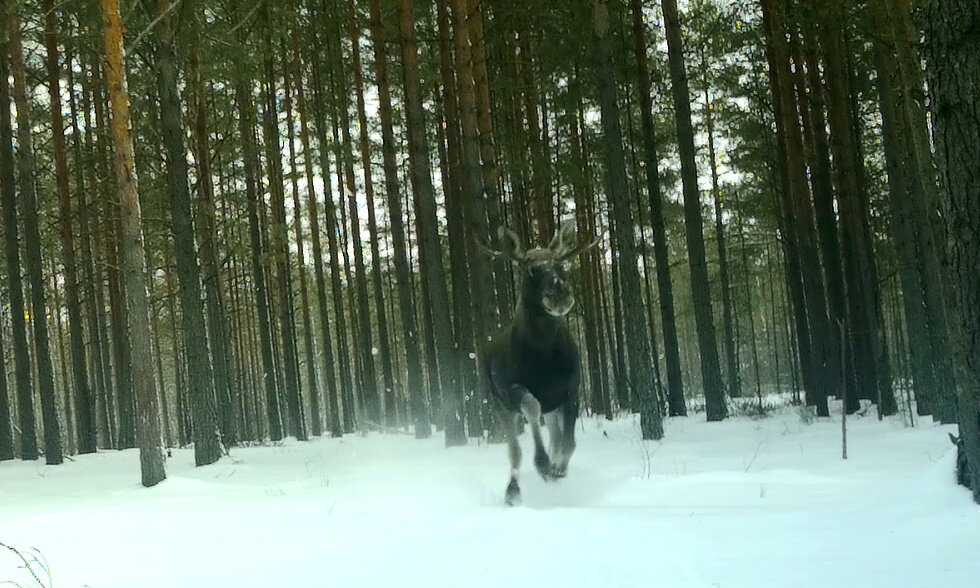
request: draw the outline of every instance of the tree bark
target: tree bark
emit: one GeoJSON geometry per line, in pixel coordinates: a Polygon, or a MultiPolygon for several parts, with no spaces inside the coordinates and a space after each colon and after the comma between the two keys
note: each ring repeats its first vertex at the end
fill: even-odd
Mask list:
{"type": "Polygon", "coordinates": [[[121,209],[121,231],[122,266],[125,279],[125,293],[130,319],[129,332],[133,350],[134,389],[137,404],[139,444],[143,486],[152,486],[166,478],[164,453],[162,444],[158,398],[154,383],[145,280],[145,256],[142,242],[140,201],[138,196],[133,144],[130,134],[129,98],[123,54],[123,32],[118,0],[101,0],[103,15],[103,28],[106,53],[107,79],[112,115],[112,133],[115,156],[115,169],[121,209]]]}
{"type": "MultiPolygon", "coordinates": [[[[606,183],[615,221],[614,237],[621,289],[630,294],[621,296],[626,323],[625,342],[628,347],[628,384],[639,406],[642,438],[647,439],[659,439],[663,437],[663,429],[652,370],[649,338],[644,321],[639,319],[644,315],[640,294],[641,290],[634,233],[634,223],[628,190],[617,99],[609,26],[608,0],[592,0],[592,14],[597,50],[597,61],[603,140],[605,149],[606,183]]],[[[620,355],[626,350],[620,348],[620,355]]]]}
{"type": "MultiPolygon", "coordinates": [[[[428,310],[426,314],[431,316],[442,402],[442,421],[445,427],[457,426],[462,411],[462,392],[457,381],[457,372],[454,368],[453,332],[450,313],[446,311],[451,308],[441,250],[425,127],[425,112],[423,107],[418,52],[413,14],[412,0],[398,0],[399,31],[402,42],[403,83],[405,91],[406,122],[409,146],[409,163],[422,272],[422,286],[427,293],[428,310]]],[[[447,435],[446,444],[460,444],[460,439],[451,440],[447,435]]]]}
{"type": "Polygon", "coordinates": [[[240,393],[233,374],[233,353],[230,342],[230,328],[219,274],[215,198],[211,166],[212,154],[208,139],[208,117],[204,81],[201,71],[200,53],[201,19],[205,18],[200,2],[187,2],[185,9],[191,31],[191,46],[188,58],[188,81],[192,94],[191,132],[197,173],[197,200],[195,210],[201,280],[204,288],[208,333],[213,364],[214,389],[222,442],[226,447],[237,443],[240,433],[236,428],[240,419],[240,393]]]}
{"type": "Polygon", "coordinates": [[[44,15],[44,38],[49,91],[49,102],[52,124],[52,145],[55,167],[60,217],[59,221],[69,328],[72,379],[78,450],[82,454],[95,452],[97,441],[86,364],[84,338],[72,222],[67,154],[62,113],[59,57],[57,35],[57,14],[53,0],[43,0],[40,5],[44,15]]]}
{"type": "MultiPolygon", "coordinates": [[[[314,182],[314,154],[310,145],[307,104],[299,53],[298,34],[293,34],[294,73],[300,123],[300,137],[303,151],[307,185],[307,212],[310,224],[317,303],[320,332],[324,355],[323,368],[324,378],[327,384],[326,397],[327,426],[333,437],[339,437],[344,433],[340,423],[334,353],[329,326],[329,310],[323,264],[323,251],[321,239],[318,204],[314,182]]],[[[314,414],[313,430],[316,435],[319,427],[319,416],[314,414]]],[[[338,354],[342,354],[344,350],[338,349],[338,354]]],[[[331,197],[328,191],[326,197],[331,197]]]]}
{"type": "MultiPolygon", "coordinates": [[[[401,202],[402,197],[398,175],[391,99],[388,77],[387,50],[385,46],[385,30],[381,19],[380,0],[371,0],[369,4],[372,42],[374,50],[374,68],[379,100],[379,111],[382,127],[382,149],[386,191],[401,321],[407,372],[407,390],[416,432],[423,432],[429,428],[424,402],[424,379],[419,351],[420,344],[415,305],[411,292],[412,284],[406,249],[403,213],[401,202]]],[[[465,444],[466,440],[461,418],[454,414],[445,424],[447,431],[447,445],[465,444]]],[[[390,426],[394,423],[390,417],[386,422],[390,426]]],[[[437,379],[437,372],[433,371],[433,379],[437,379]]]]}
{"type": "Polygon", "coordinates": [[[803,153],[803,138],[793,91],[782,0],[765,0],[762,5],[767,35],[767,50],[771,66],[770,73],[774,113],[776,117],[777,132],[781,135],[780,145],[783,150],[784,176],[787,181],[784,186],[787,224],[787,230],[794,233],[802,282],[804,310],[807,316],[810,353],[801,359],[809,364],[807,370],[810,376],[806,385],[807,404],[816,407],[818,416],[828,416],[827,397],[838,380],[834,349],[826,304],[826,297],[815,235],[812,209],[803,153]]]}
{"type": "MultiPolygon", "coordinates": [[[[236,61],[238,73],[235,79],[235,104],[239,114],[238,119],[240,139],[242,143],[246,186],[246,202],[252,253],[251,258],[252,272],[258,317],[264,391],[266,396],[266,411],[270,440],[275,441],[281,440],[283,435],[280,406],[276,387],[273,361],[269,303],[265,277],[264,251],[259,223],[258,208],[264,205],[258,192],[256,173],[257,153],[253,114],[255,110],[249,89],[250,79],[240,54],[236,61]]],[[[239,51],[249,51],[244,30],[240,27],[238,33],[239,51]]],[[[237,1],[231,4],[231,13],[235,21],[241,21],[243,15],[237,1]]]]}
{"type": "MultiPolygon", "coordinates": [[[[293,112],[292,77],[297,64],[290,62],[289,69],[284,75],[284,83],[287,136],[290,170],[291,196],[298,272],[299,276],[300,311],[303,328],[303,342],[307,385],[309,392],[310,411],[315,415],[312,420],[317,423],[313,430],[314,436],[319,436],[321,427],[319,423],[320,419],[319,385],[317,375],[312,321],[310,311],[307,268],[305,258],[305,249],[302,222],[302,211],[298,181],[300,173],[296,155],[295,136],[295,125],[293,112]]],[[[293,61],[284,57],[284,62],[293,61]]],[[[293,36],[291,23],[291,38],[293,36]]],[[[298,54],[292,57],[298,59],[298,54]]]]}
{"type": "MultiPolygon", "coordinates": [[[[274,262],[281,334],[282,362],[282,385],[285,399],[287,432],[300,440],[307,440],[298,357],[292,276],[285,209],[285,189],[283,184],[282,151],[279,134],[277,75],[275,71],[274,50],[271,31],[266,31],[264,38],[264,81],[262,123],[263,144],[265,148],[268,184],[270,197],[270,247],[274,262]]],[[[270,17],[266,6],[266,18],[270,17]]]]}
{"type": "Polygon", "coordinates": [[[360,28],[353,0],[348,0],[348,33],[351,41],[361,161],[364,178],[364,189],[367,208],[367,216],[372,262],[371,277],[378,327],[379,352],[384,389],[381,395],[382,407],[386,421],[393,420],[395,415],[395,389],[387,311],[384,304],[383,275],[383,263],[380,256],[379,238],[376,218],[368,122],[365,107],[363,75],[360,54],[360,28]]]}
{"type": "Polygon", "coordinates": [[[7,288],[10,306],[15,382],[20,434],[20,458],[24,460],[35,460],[38,456],[38,450],[35,425],[32,375],[26,331],[26,312],[24,300],[20,258],[19,223],[17,217],[17,205],[16,182],[14,171],[13,131],[10,116],[10,75],[8,57],[11,49],[9,41],[10,19],[10,4],[5,2],[0,8],[0,34],[3,40],[0,50],[0,202],[3,216],[7,288]]]}
{"type": "MultiPolygon", "coordinates": [[[[465,445],[464,409],[467,423],[479,422],[479,412],[468,410],[474,403],[464,407],[461,397],[476,397],[477,379],[466,360],[474,350],[474,318],[468,253],[472,248],[472,239],[467,239],[464,208],[461,131],[455,73],[453,69],[449,8],[446,0],[437,0],[437,19],[440,53],[440,69],[443,113],[445,120],[446,161],[441,162],[449,180],[444,187],[446,208],[452,294],[454,350],[448,359],[452,362],[448,369],[456,370],[458,391],[455,395],[443,394],[447,446],[465,445]]],[[[430,369],[430,380],[439,381],[432,376],[436,372],[430,369]]]]}
{"type": "MultiPolygon", "coordinates": [[[[169,0],[157,0],[158,21],[154,29],[157,36],[157,59],[160,100],[160,119],[166,158],[167,182],[170,199],[171,230],[173,235],[182,323],[181,332],[187,354],[189,394],[191,398],[194,434],[195,462],[197,466],[207,465],[220,459],[222,451],[212,377],[212,368],[202,300],[200,272],[195,244],[189,189],[187,183],[188,173],[184,141],[185,133],[182,121],[181,100],[178,87],[174,33],[169,0]]],[[[133,322],[141,322],[147,313],[137,307],[133,322]]],[[[134,368],[135,372],[135,354],[143,352],[134,349],[134,368]]],[[[127,284],[127,290],[134,286],[127,284]]]]}
{"type": "Polygon", "coordinates": [[[733,322],[733,312],[731,296],[731,284],[724,226],[722,212],[721,194],[719,183],[715,150],[713,111],[715,105],[710,101],[707,88],[704,94],[705,116],[708,137],[709,160],[715,220],[714,226],[718,253],[723,312],[724,344],[727,368],[727,385],[729,397],[741,397],[739,367],[735,352],[736,343],[733,322]]]}
{"type": "Polygon", "coordinates": [[[643,21],[641,0],[631,0],[633,20],[634,52],[637,64],[637,81],[641,112],[641,125],[645,158],[645,166],[651,225],[659,295],[659,305],[664,342],[664,349],[667,372],[668,415],[673,416],[683,416],[687,414],[681,371],[674,303],[673,288],[670,275],[669,254],[663,208],[663,197],[659,169],[659,162],[653,118],[650,82],[646,57],[645,29],[643,21]]]}
{"type": "Polygon", "coordinates": [[[976,172],[980,167],[980,62],[976,58],[976,31],[980,29],[980,6],[969,0],[951,0],[944,2],[930,0],[924,3],[922,16],[925,27],[924,55],[926,59],[939,173],[942,208],[947,224],[946,241],[951,273],[955,284],[954,325],[962,331],[966,378],[959,392],[959,427],[969,469],[974,500],[980,504],[980,311],[980,283],[976,278],[976,270],[980,263],[980,201],[977,197],[980,187],[976,172]]]}
{"type": "Polygon", "coordinates": [[[705,399],[707,421],[717,421],[726,418],[728,414],[720,371],[703,235],[703,222],[697,183],[696,155],[688,86],[685,68],[680,26],[676,0],[662,0],[664,18],[668,48],[668,59],[676,117],[683,189],[685,224],[694,308],[695,322],[701,359],[701,368],[705,399]]]}
{"type": "MultiPolygon", "coordinates": [[[[821,31],[828,93],[828,110],[831,135],[831,148],[835,164],[835,181],[837,188],[847,291],[851,341],[857,354],[852,360],[858,375],[859,388],[872,393],[872,398],[877,398],[876,389],[886,400],[891,394],[890,388],[882,390],[883,382],[879,380],[880,372],[886,368],[880,347],[880,325],[876,310],[877,273],[869,246],[870,238],[862,207],[858,176],[857,148],[852,131],[853,125],[852,114],[849,108],[850,83],[844,58],[844,42],[838,24],[843,17],[843,7],[839,0],[835,0],[822,7],[821,31]]],[[[881,407],[889,413],[894,405],[892,401],[891,406],[881,407]]]]}
{"type": "MultiPolygon", "coordinates": [[[[10,460],[14,459],[15,453],[14,441],[11,427],[12,421],[8,394],[7,375],[6,368],[0,371],[0,461],[10,460]]],[[[6,357],[5,346],[3,338],[3,330],[2,321],[0,321],[0,357],[6,357]]],[[[4,148],[0,145],[0,149],[4,148]]]]}
{"type": "MultiPolygon", "coordinates": [[[[351,431],[353,426],[352,404],[349,400],[353,393],[352,386],[349,347],[347,343],[347,325],[343,302],[336,211],[331,184],[331,179],[326,116],[324,112],[324,94],[319,74],[319,60],[314,57],[313,68],[314,114],[318,138],[320,161],[320,170],[324,183],[324,194],[325,230],[328,237],[328,244],[332,300],[334,308],[334,319],[336,328],[337,356],[339,360],[340,392],[342,397],[343,431],[351,431]]],[[[325,30],[326,17],[321,13],[318,21],[325,30]]],[[[325,49],[317,36],[318,51],[325,49]]]]}
{"type": "Polygon", "coordinates": [[[18,11],[8,4],[0,6],[0,10],[9,10],[8,23],[9,58],[13,80],[13,94],[17,115],[17,128],[18,146],[17,157],[22,204],[21,212],[24,230],[25,263],[30,285],[31,310],[38,389],[41,403],[44,440],[44,452],[47,465],[56,465],[63,462],[58,415],[56,405],[53,371],[47,322],[47,309],[41,252],[39,209],[30,109],[18,11]]]}

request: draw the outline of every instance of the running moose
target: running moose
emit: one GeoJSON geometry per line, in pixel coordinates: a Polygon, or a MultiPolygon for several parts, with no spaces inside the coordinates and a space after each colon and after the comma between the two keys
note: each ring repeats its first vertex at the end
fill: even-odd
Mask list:
{"type": "Polygon", "coordinates": [[[564,319],[575,303],[565,276],[565,264],[597,243],[576,244],[574,224],[565,222],[547,248],[536,248],[525,251],[516,233],[504,227],[497,229],[502,251],[489,251],[492,255],[505,257],[519,269],[519,296],[513,321],[489,340],[479,352],[479,367],[483,383],[495,399],[499,416],[507,438],[512,473],[504,496],[509,506],[520,500],[518,477],[522,452],[517,440],[519,421],[523,414],[530,426],[534,444],[534,466],[545,481],[565,477],[570,458],[575,448],[575,423],[579,412],[578,391],[580,372],[579,352],[564,319]],[[540,424],[542,414],[549,432],[550,454],[543,446],[540,424]]]}

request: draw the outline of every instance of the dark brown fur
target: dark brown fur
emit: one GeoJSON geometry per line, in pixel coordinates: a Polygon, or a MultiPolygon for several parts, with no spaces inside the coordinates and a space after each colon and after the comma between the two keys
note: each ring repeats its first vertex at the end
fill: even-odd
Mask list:
{"type": "Polygon", "coordinates": [[[479,352],[479,366],[483,383],[496,402],[498,413],[508,441],[511,466],[511,478],[506,493],[506,503],[512,504],[521,498],[517,479],[521,460],[521,452],[517,439],[520,417],[527,418],[535,445],[534,464],[540,475],[547,480],[563,477],[575,447],[574,429],[579,410],[578,393],[580,374],[579,352],[564,319],[575,301],[565,279],[563,263],[592,245],[574,246],[572,226],[565,224],[547,249],[536,249],[524,252],[514,234],[506,229],[499,230],[505,251],[496,254],[505,256],[518,266],[520,277],[519,299],[513,321],[492,337],[479,352]],[[544,449],[539,422],[543,415],[549,431],[550,453],[544,449]]]}

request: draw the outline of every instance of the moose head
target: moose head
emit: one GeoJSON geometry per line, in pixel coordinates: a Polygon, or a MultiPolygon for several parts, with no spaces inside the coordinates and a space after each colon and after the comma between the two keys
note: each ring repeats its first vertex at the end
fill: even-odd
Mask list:
{"type": "Polygon", "coordinates": [[[545,314],[559,318],[564,316],[573,308],[575,300],[566,277],[566,266],[569,261],[598,243],[598,239],[590,242],[577,243],[575,239],[575,228],[573,223],[565,222],[559,229],[547,248],[533,248],[525,251],[517,234],[506,227],[499,227],[498,236],[503,251],[491,253],[505,257],[522,270],[522,287],[520,299],[524,311],[533,314],[545,314]]]}

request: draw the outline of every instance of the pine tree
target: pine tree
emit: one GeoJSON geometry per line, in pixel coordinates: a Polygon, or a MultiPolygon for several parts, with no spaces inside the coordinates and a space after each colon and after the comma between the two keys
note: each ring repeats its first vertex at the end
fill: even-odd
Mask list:
{"type": "Polygon", "coordinates": [[[137,423],[143,486],[153,486],[166,478],[157,392],[154,384],[146,293],[145,256],[141,230],[141,210],[138,190],[132,138],[130,134],[130,105],[123,51],[123,29],[118,0],[101,0],[108,86],[112,117],[111,129],[115,156],[115,169],[121,212],[121,235],[120,244],[125,294],[130,320],[129,333],[133,346],[134,385],[137,410],[137,423]]]}
{"type": "Polygon", "coordinates": [[[728,414],[720,371],[705,253],[702,216],[697,181],[696,156],[689,94],[677,5],[676,0],[662,0],[663,12],[667,38],[670,75],[672,83],[672,94],[675,109],[683,188],[685,227],[695,319],[701,360],[702,381],[704,389],[707,419],[713,421],[725,419],[728,414]]]}
{"type": "MultiPolygon", "coordinates": [[[[609,32],[608,2],[604,0],[592,0],[592,12],[597,49],[597,69],[598,73],[608,196],[611,202],[615,221],[615,255],[618,262],[622,286],[626,291],[638,294],[640,290],[640,281],[637,263],[637,252],[634,239],[634,221],[629,200],[621,131],[609,32]]],[[[626,326],[626,344],[628,348],[630,390],[640,408],[642,435],[644,439],[659,439],[663,437],[663,429],[652,372],[649,336],[642,321],[630,319],[626,326]]],[[[624,313],[630,317],[643,317],[640,295],[623,296],[624,313]]]]}
{"type": "Polygon", "coordinates": [[[46,464],[57,465],[63,462],[60,434],[60,427],[55,398],[54,379],[47,321],[47,307],[41,250],[41,238],[33,134],[30,116],[31,109],[28,97],[27,79],[21,37],[21,26],[18,11],[5,2],[0,9],[8,12],[7,21],[8,48],[13,85],[13,96],[17,114],[17,136],[19,148],[17,152],[18,182],[21,194],[22,205],[20,210],[24,229],[25,263],[30,286],[31,310],[30,314],[33,335],[38,389],[41,405],[44,440],[44,451],[46,464]]]}

